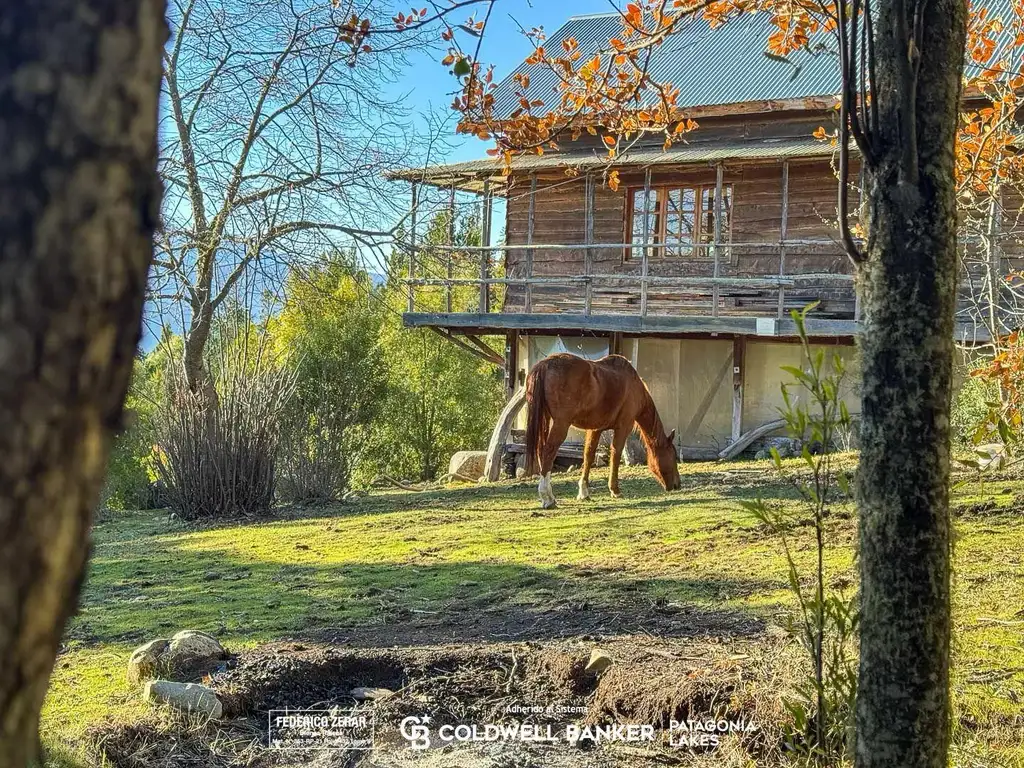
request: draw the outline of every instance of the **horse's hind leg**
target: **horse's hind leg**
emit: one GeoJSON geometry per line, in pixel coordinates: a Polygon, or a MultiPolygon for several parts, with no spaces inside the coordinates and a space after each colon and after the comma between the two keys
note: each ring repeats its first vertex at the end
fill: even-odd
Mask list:
{"type": "Polygon", "coordinates": [[[621,458],[624,447],[631,430],[620,428],[615,430],[612,444],[610,450],[609,488],[611,495],[615,498],[621,497],[618,475],[621,458]]]}
{"type": "Polygon", "coordinates": [[[540,480],[538,488],[538,493],[543,509],[550,509],[556,507],[556,500],[551,485],[551,472],[558,450],[565,439],[568,431],[568,424],[552,420],[550,428],[544,443],[544,447],[540,461],[540,480]]]}
{"type": "Polygon", "coordinates": [[[580,477],[579,484],[578,500],[586,500],[590,498],[589,481],[589,474],[594,462],[601,434],[601,430],[588,430],[586,436],[581,479],[580,477]]]}

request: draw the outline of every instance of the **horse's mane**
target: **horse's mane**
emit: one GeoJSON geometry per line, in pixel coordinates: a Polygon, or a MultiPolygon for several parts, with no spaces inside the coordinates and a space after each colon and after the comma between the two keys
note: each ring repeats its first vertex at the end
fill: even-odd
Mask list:
{"type": "Polygon", "coordinates": [[[640,435],[647,449],[649,456],[653,456],[656,448],[656,441],[665,435],[664,427],[653,400],[646,385],[641,382],[642,386],[641,396],[642,400],[641,408],[637,415],[636,420],[640,435]]]}

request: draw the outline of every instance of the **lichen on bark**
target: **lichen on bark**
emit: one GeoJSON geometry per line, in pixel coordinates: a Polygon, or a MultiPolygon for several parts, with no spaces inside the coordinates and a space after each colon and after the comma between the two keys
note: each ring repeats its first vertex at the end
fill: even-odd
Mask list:
{"type": "Polygon", "coordinates": [[[90,522],[104,473],[111,437],[118,425],[140,329],[142,307],[160,195],[156,171],[156,132],[161,54],[166,37],[163,0],[38,0],[6,4],[0,18],[0,183],[0,457],[0,766],[25,766],[37,758],[39,714],[66,620],[74,610],[87,558],[90,522]]]}
{"type": "Polygon", "coordinates": [[[916,79],[907,82],[907,49],[899,46],[894,29],[908,8],[900,2],[879,3],[875,53],[880,131],[873,138],[876,155],[867,172],[869,250],[859,279],[865,318],[862,336],[862,418],[858,494],[860,521],[861,622],[856,759],[858,767],[946,768],[949,736],[950,535],[949,498],[950,448],[949,412],[952,388],[953,338],[957,269],[954,151],[966,26],[966,4],[961,0],[933,0],[923,18],[920,68],[916,79]],[[917,151],[908,159],[907,124],[912,126],[917,151]],[[912,113],[907,117],[906,88],[913,88],[912,113]]]}

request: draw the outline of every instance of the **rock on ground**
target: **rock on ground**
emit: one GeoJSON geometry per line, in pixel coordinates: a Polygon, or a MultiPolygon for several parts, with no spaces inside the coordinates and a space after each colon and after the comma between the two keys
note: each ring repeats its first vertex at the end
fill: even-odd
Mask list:
{"type": "Polygon", "coordinates": [[[128,680],[135,685],[150,679],[161,677],[180,682],[198,679],[219,667],[230,655],[217,639],[207,633],[196,630],[184,630],[174,635],[170,640],[164,639],[154,640],[136,649],[129,659],[127,672],[128,680]]]}
{"type": "Polygon", "coordinates": [[[589,660],[585,668],[585,671],[592,674],[599,674],[610,667],[613,663],[613,660],[609,654],[603,650],[598,648],[594,648],[591,653],[589,660]]]}
{"type": "Polygon", "coordinates": [[[160,676],[160,659],[169,646],[169,641],[165,639],[156,639],[134,650],[130,657],[128,664],[127,675],[129,682],[133,684],[140,684],[146,680],[160,676]]]}
{"type": "Polygon", "coordinates": [[[151,680],[144,685],[143,698],[151,704],[163,704],[183,713],[202,716],[211,719],[220,719],[224,713],[222,703],[213,690],[203,685],[192,683],[182,683],[165,680],[151,680]]]}
{"type": "Polygon", "coordinates": [[[448,473],[451,475],[458,475],[467,478],[479,478],[484,474],[487,455],[486,451],[459,451],[452,456],[449,466],[448,473]]]}

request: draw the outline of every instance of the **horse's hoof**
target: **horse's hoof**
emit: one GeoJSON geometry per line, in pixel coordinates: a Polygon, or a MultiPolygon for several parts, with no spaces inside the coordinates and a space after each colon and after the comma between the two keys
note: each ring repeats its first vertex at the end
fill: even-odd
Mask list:
{"type": "Polygon", "coordinates": [[[584,495],[583,493],[578,493],[577,498],[578,501],[586,501],[591,499],[591,496],[588,494],[584,495]]]}
{"type": "Polygon", "coordinates": [[[543,500],[541,505],[543,509],[547,510],[556,508],[556,502],[553,498],[548,500],[543,500]]]}
{"type": "Polygon", "coordinates": [[[617,499],[622,498],[622,494],[619,492],[612,490],[614,491],[610,491],[610,495],[614,498],[617,499]]]}

